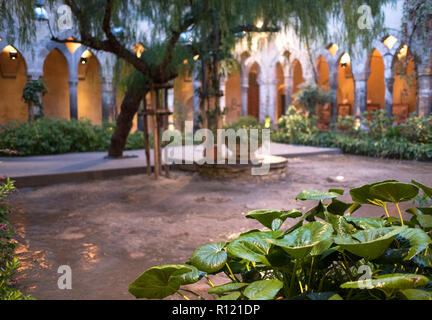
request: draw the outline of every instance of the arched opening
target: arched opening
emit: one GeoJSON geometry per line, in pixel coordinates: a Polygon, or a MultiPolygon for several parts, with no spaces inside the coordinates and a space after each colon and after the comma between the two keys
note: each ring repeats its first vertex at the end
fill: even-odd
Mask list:
{"type": "Polygon", "coordinates": [[[258,63],[255,62],[252,66],[249,72],[249,76],[248,101],[248,115],[256,118],[259,119],[259,107],[260,99],[258,79],[260,70],[258,63]]]}
{"type": "Polygon", "coordinates": [[[408,48],[405,44],[395,56],[393,64],[394,81],[393,88],[393,114],[395,117],[397,122],[402,122],[406,120],[410,113],[416,112],[417,108],[417,83],[415,71],[415,64],[414,59],[410,57],[408,48]]]}
{"type": "Polygon", "coordinates": [[[4,124],[10,121],[28,121],[28,110],[27,106],[22,99],[23,90],[27,81],[26,72],[26,64],[25,60],[19,51],[8,44],[1,52],[0,57],[0,124],[4,124]]]}
{"type": "MultiPolygon", "coordinates": [[[[301,84],[303,84],[305,80],[304,80],[303,76],[303,72],[302,67],[300,62],[296,59],[293,63],[293,84],[292,95],[296,94],[300,89],[301,84]]],[[[299,107],[295,104],[295,100],[293,98],[293,104],[297,107],[299,107]]]]}
{"type": "Polygon", "coordinates": [[[175,115],[174,120],[176,129],[180,130],[183,132],[185,124],[185,121],[194,121],[194,99],[193,78],[190,67],[186,65],[188,61],[185,61],[185,67],[179,75],[174,82],[174,103],[175,115]]]}
{"type": "Polygon", "coordinates": [[[87,50],[82,55],[78,67],[78,75],[79,79],[78,86],[78,118],[87,119],[98,125],[102,123],[102,89],[99,68],[100,68],[98,60],[91,52],[87,50]]]}
{"type": "Polygon", "coordinates": [[[55,49],[49,53],[44,62],[43,71],[44,74],[43,79],[45,82],[48,89],[48,93],[43,98],[44,109],[43,109],[45,117],[70,119],[69,81],[68,68],[68,64],[66,59],[60,51],[55,49]]]}
{"type": "Polygon", "coordinates": [[[242,101],[241,82],[241,78],[240,71],[236,69],[231,71],[227,79],[225,90],[225,103],[227,110],[226,122],[231,123],[242,115],[242,101]]]}
{"type": "Polygon", "coordinates": [[[339,61],[338,72],[338,85],[337,96],[338,112],[338,116],[346,117],[348,115],[352,115],[353,113],[355,92],[354,87],[354,83],[352,71],[351,66],[351,59],[348,53],[344,53],[341,57],[339,61]]]}
{"type": "Polygon", "coordinates": [[[284,72],[282,67],[279,61],[276,65],[276,76],[277,80],[276,91],[276,122],[282,116],[286,113],[286,92],[284,82],[284,72]]]}
{"type": "MultiPolygon", "coordinates": [[[[324,91],[330,91],[330,70],[328,64],[326,60],[323,56],[319,56],[317,61],[318,85],[319,88],[324,91]]],[[[321,129],[325,130],[330,128],[331,108],[330,103],[325,104],[317,106],[318,126],[321,129]]]]}
{"type": "Polygon", "coordinates": [[[367,84],[367,105],[366,110],[369,112],[375,111],[379,109],[385,109],[385,80],[384,76],[385,68],[383,58],[378,50],[374,50],[370,57],[370,73],[367,84]]]}

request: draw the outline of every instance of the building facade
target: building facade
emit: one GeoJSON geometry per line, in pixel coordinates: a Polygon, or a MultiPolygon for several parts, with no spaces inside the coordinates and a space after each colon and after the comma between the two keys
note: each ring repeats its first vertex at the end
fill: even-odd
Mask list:
{"type": "MultiPolygon", "coordinates": [[[[302,83],[314,81],[316,73],[319,87],[332,93],[332,103],[322,110],[324,117],[335,119],[337,115],[355,115],[369,110],[384,109],[402,119],[414,111],[423,116],[430,115],[432,107],[432,97],[431,46],[423,43],[426,49],[418,61],[410,61],[407,68],[402,71],[395,67],[406,55],[409,49],[400,39],[403,1],[399,1],[397,6],[385,8],[386,26],[391,31],[384,39],[375,39],[370,50],[360,51],[354,58],[348,55],[349,50],[339,45],[336,40],[316,45],[309,53],[291,29],[275,34],[256,34],[250,46],[246,41],[238,44],[233,53],[241,68],[232,71],[222,82],[223,97],[220,106],[227,109],[226,121],[230,122],[241,116],[251,115],[262,121],[270,117],[274,124],[293,102],[292,95],[299,91],[302,83]]],[[[116,88],[114,77],[115,56],[104,52],[94,52],[78,44],[62,44],[51,41],[49,31],[42,24],[34,42],[28,47],[20,47],[18,38],[17,43],[7,43],[7,34],[0,34],[0,124],[16,121],[28,121],[28,108],[21,97],[26,81],[44,79],[50,92],[43,97],[44,113],[47,117],[69,119],[87,118],[97,125],[104,120],[114,120],[121,104],[122,92],[116,88]]],[[[183,120],[192,120],[199,109],[199,98],[195,92],[201,83],[190,72],[177,78],[169,95],[169,106],[179,114],[177,118],[183,120]]],[[[66,38],[74,35],[66,33],[61,36],[66,38]]]]}

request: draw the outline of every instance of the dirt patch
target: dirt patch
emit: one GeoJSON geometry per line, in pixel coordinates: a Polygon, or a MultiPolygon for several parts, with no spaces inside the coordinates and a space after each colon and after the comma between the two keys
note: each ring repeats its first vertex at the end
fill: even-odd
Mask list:
{"type": "MultiPolygon", "coordinates": [[[[67,184],[35,189],[23,189],[10,198],[15,211],[10,220],[18,226],[20,244],[18,251],[22,263],[19,288],[39,299],[133,299],[128,292],[128,284],[145,270],[155,265],[184,263],[191,255],[196,247],[205,243],[230,240],[245,231],[261,227],[256,222],[244,218],[246,212],[257,209],[309,209],[313,204],[293,200],[302,189],[351,188],[379,180],[392,179],[408,182],[414,177],[426,184],[432,185],[432,164],[415,162],[371,159],[363,157],[334,155],[290,159],[288,175],[279,181],[257,183],[248,181],[212,181],[190,173],[174,172],[171,179],[154,180],[146,176],[136,176],[82,184],[67,184]],[[66,291],[59,290],[57,285],[58,277],[57,270],[60,265],[69,265],[73,272],[73,289],[66,291]]],[[[367,216],[382,215],[378,209],[371,207],[358,214],[367,216]]],[[[207,290],[206,282],[196,286],[201,293],[207,290]]],[[[223,283],[225,279],[217,278],[215,283],[223,283]]],[[[396,211],[391,208],[393,215],[397,216],[396,211]]]]}

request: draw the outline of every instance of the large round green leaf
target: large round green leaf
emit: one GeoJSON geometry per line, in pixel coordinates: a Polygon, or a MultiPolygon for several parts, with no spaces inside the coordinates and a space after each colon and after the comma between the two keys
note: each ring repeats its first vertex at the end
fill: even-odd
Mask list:
{"type": "Polygon", "coordinates": [[[129,292],[137,298],[156,299],[163,299],[175,293],[181,286],[182,282],[179,276],[183,274],[188,273],[192,270],[189,267],[181,265],[166,265],[168,266],[155,267],[146,271],[130,284],[129,288],[129,292]]]}
{"type": "Polygon", "coordinates": [[[195,251],[190,260],[191,264],[200,270],[209,273],[214,273],[222,269],[225,265],[227,261],[227,254],[224,249],[225,245],[224,241],[220,243],[217,243],[205,245],[200,247],[195,251]]]}
{"type": "Polygon", "coordinates": [[[430,198],[432,199],[432,188],[428,187],[421,183],[415,180],[412,180],[412,183],[416,185],[422,189],[424,193],[425,194],[430,198]]]}
{"type": "Polygon", "coordinates": [[[225,300],[232,301],[238,300],[239,297],[240,299],[241,293],[239,292],[234,292],[234,293],[224,296],[221,297],[216,300],[218,300],[227,301],[225,300]]]}
{"type": "Polygon", "coordinates": [[[375,259],[381,256],[389,246],[394,239],[403,231],[407,228],[405,227],[394,227],[390,228],[370,229],[353,234],[351,237],[336,238],[335,241],[341,248],[361,257],[371,260],[375,259]]]}
{"type": "Polygon", "coordinates": [[[300,200],[304,201],[309,200],[319,200],[332,199],[337,198],[341,196],[341,194],[337,192],[325,192],[314,190],[303,190],[296,198],[296,200],[300,200]]]}
{"type": "Polygon", "coordinates": [[[270,300],[274,299],[277,294],[283,287],[283,283],[278,280],[274,279],[272,280],[265,280],[257,281],[249,285],[244,291],[244,295],[251,300],[270,300]]]}
{"type": "Polygon", "coordinates": [[[266,257],[269,252],[271,245],[266,239],[273,239],[275,235],[279,235],[281,233],[277,233],[255,232],[241,237],[233,241],[227,246],[227,250],[230,255],[253,262],[258,263],[262,263],[269,266],[270,265],[266,257]]]}
{"type": "MultiPolygon", "coordinates": [[[[281,239],[269,239],[268,242],[280,247],[288,253],[292,257],[296,259],[302,259],[312,251],[314,247],[318,245],[322,242],[325,242],[325,247],[320,247],[319,251],[323,252],[330,247],[332,242],[328,240],[331,239],[334,229],[329,223],[317,222],[312,222],[295,230],[281,239]]],[[[318,251],[317,254],[321,254],[318,251]]]]}
{"type": "Polygon", "coordinates": [[[291,218],[297,218],[302,216],[301,212],[297,210],[284,211],[272,210],[256,210],[247,214],[245,218],[253,219],[257,220],[263,225],[268,228],[274,230],[273,225],[274,220],[278,219],[283,223],[286,219],[291,218]]]}
{"type": "Polygon", "coordinates": [[[209,294],[213,294],[222,295],[222,294],[240,290],[241,289],[249,285],[248,283],[230,283],[223,285],[212,288],[208,291],[209,294]]]}
{"type": "Polygon", "coordinates": [[[419,188],[410,184],[406,184],[397,182],[386,182],[388,183],[383,183],[371,187],[371,194],[376,198],[382,201],[387,202],[398,203],[408,201],[413,199],[417,196],[419,192],[419,188]]]}
{"type": "Polygon", "coordinates": [[[353,224],[357,227],[364,230],[372,228],[384,228],[386,224],[386,223],[383,219],[379,218],[359,217],[361,218],[351,217],[344,217],[346,221],[347,221],[353,224]]]}
{"type": "Polygon", "coordinates": [[[420,229],[414,228],[408,228],[399,234],[397,239],[403,242],[402,248],[409,250],[408,255],[404,260],[408,260],[412,258],[416,255],[425,250],[429,244],[432,244],[432,240],[427,233],[420,229]]]}
{"type": "Polygon", "coordinates": [[[418,289],[405,289],[407,290],[402,290],[401,293],[409,300],[432,300],[432,292],[427,291],[418,289]]]}
{"type": "Polygon", "coordinates": [[[189,269],[189,272],[182,273],[178,275],[172,275],[173,279],[175,279],[179,281],[180,285],[186,285],[193,284],[197,282],[202,279],[205,275],[206,274],[199,270],[195,267],[191,265],[185,265],[185,267],[189,269]]]}
{"type": "Polygon", "coordinates": [[[370,204],[375,205],[372,201],[376,200],[375,196],[371,192],[371,188],[377,185],[390,182],[398,182],[394,180],[387,180],[385,181],[377,182],[372,184],[368,184],[361,187],[355,188],[350,191],[351,196],[353,200],[354,201],[360,204],[370,204]]]}
{"type": "Polygon", "coordinates": [[[341,288],[346,289],[398,289],[402,290],[425,286],[430,280],[426,277],[421,275],[413,274],[393,274],[389,275],[378,276],[374,279],[364,280],[352,282],[348,282],[341,285],[341,288]]]}

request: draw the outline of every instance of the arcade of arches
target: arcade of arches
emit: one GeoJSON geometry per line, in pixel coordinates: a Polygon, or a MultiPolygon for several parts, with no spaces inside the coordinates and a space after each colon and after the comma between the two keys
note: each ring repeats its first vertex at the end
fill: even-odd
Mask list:
{"type": "MultiPolygon", "coordinates": [[[[393,114],[401,121],[418,108],[418,83],[414,76],[416,67],[414,61],[409,61],[404,71],[397,71],[403,50],[407,50],[405,45],[393,59],[390,79],[381,53],[376,49],[370,54],[367,65],[366,79],[358,82],[353,72],[352,59],[346,52],[334,57],[335,61],[329,61],[321,54],[316,60],[316,69],[318,85],[322,90],[334,92],[336,105],[317,106],[321,125],[328,127],[332,113],[342,116],[357,114],[361,111],[369,111],[391,107],[393,114]],[[365,106],[356,110],[356,101],[357,87],[365,81],[365,106]]],[[[81,118],[90,120],[95,124],[100,124],[106,117],[103,111],[104,97],[100,63],[97,57],[87,50],[83,52],[80,60],[71,68],[71,63],[59,49],[52,49],[43,60],[43,74],[41,78],[45,81],[49,91],[43,98],[45,116],[64,119],[81,118]],[[76,95],[76,109],[74,113],[72,99],[76,95]],[[76,78],[72,77],[71,72],[76,74],[76,78]]],[[[265,110],[276,122],[286,111],[288,106],[293,103],[292,95],[299,91],[302,83],[305,83],[304,66],[298,59],[293,59],[288,68],[280,62],[275,63],[273,72],[266,71],[265,74],[274,74],[274,80],[263,79],[263,70],[259,61],[254,61],[250,67],[245,83],[241,70],[235,70],[222,81],[224,96],[221,106],[227,109],[225,121],[229,123],[243,115],[249,115],[263,121],[262,105],[268,88],[274,92],[273,106],[265,110]]],[[[0,125],[12,121],[27,121],[28,116],[27,107],[21,98],[26,81],[30,78],[27,74],[26,58],[13,46],[5,46],[0,54],[0,125]]],[[[172,109],[176,108],[177,121],[194,120],[194,113],[198,111],[196,92],[197,84],[189,71],[179,76],[174,82],[172,109]]],[[[118,89],[114,99],[117,110],[111,114],[118,114],[122,96],[118,89]]],[[[139,120],[135,117],[133,129],[139,128],[139,120]]]]}

